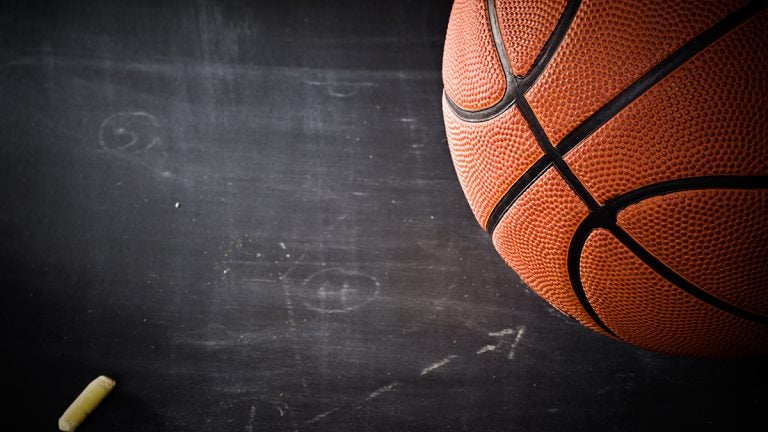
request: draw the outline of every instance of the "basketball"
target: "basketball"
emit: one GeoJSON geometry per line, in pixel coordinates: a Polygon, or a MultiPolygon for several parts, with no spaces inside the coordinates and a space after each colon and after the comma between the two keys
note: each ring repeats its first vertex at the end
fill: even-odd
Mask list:
{"type": "Polygon", "coordinates": [[[598,333],[647,349],[674,355],[717,357],[760,355],[768,352],[768,16],[765,1],[623,0],[456,0],[449,20],[443,58],[443,114],[449,147],[459,182],[477,221],[490,235],[497,252],[534,292],[565,314],[598,333]]]}

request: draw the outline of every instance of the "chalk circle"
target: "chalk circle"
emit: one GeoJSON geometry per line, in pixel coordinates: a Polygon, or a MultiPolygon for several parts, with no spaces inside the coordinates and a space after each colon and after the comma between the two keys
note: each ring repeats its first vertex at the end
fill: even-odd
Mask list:
{"type": "Polygon", "coordinates": [[[323,313],[342,313],[354,310],[368,303],[378,295],[380,284],[374,277],[357,271],[348,271],[337,268],[320,270],[303,281],[301,293],[304,306],[311,310],[323,313]]]}
{"type": "Polygon", "coordinates": [[[102,123],[99,130],[99,144],[105,149],[130,153],[141,153],[161,143],[160,132],[160,127],[156,117],[148,113],[139,111],[135,112],[118,112],[106,118],[102,123]]]}

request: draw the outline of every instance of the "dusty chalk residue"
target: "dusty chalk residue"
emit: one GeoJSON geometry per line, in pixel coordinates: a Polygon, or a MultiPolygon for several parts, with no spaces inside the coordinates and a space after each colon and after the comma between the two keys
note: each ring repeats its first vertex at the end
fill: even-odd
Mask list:
{"type": "Polygon", "coordinates": [[[451,355],[425,368],[421,371],[420,375],[423,376],[432,372],[435,370],[444,366],[457,357],[456,355],[451,355]]]}

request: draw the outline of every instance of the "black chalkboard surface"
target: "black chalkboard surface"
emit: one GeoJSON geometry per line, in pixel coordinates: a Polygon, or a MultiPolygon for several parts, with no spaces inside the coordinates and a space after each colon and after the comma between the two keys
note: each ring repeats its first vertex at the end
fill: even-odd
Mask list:
{"type": "Polygon", "coordinates": [[[3,360],[4,425],[20,430],[55,430],[57,418],[88,381],[103,373],[118,380],[115,392],[81,425],[81,431],[357,431],[361,430],[608,431],[650,430],[678,423],[696,430],[729,430],[735,422],[762,421],[767,404],[764,360],[704,360],[661,356],[601,337],[561,316],[528,290],[498,256],[469,211],[453,171],[442,125],[440,63],[450,4],[443,1],[112,1],[2,2],[0,17],[0,239],[0,316],[4,329],[3,360]]]}

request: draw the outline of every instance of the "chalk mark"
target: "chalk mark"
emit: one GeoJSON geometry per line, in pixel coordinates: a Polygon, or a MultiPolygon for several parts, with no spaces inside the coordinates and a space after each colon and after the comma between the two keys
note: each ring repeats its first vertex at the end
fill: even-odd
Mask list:
{"type": "Polygon", "coordinates": [[[369,401],[374,399],[380,396],[385,393],[394,391],[396,387],[400,385],[398,382],[393,382],[389,384],[381,387],[377,389],[370,394],[365,398],[365,401],[369,401]]]}
{"type": "Polygon", "coordinates": [[[514,360],[516,349],[525,334],[526,327],[521,325],[513,329],[509,328],[494,332],[488,333],[488,336],[494,337],[498,337],[499,339],[496,345],[486,345],[475,353],[477,354],[482,354],[486,352],[500,350],[506,350],[508,360],[514,360]]]}
{"type": "Polygon", "coordinates": [[[496,348],[496,346],[494,345],[486,345],[477,351],[476,354],[481,354],[490,351],[494,351],[496,348]]]}
{"type": "Polygon", "coordinates": [[[306,80],[305,83],[310,86],[324,88],[329,95],[338,98],[348,98],[357,95],[360,89],[376,87],[379,85],[374,82],[365,82],[343,81],[331,81],[333,80],[326,81],[306,80]]]}
{"type": "Polygon", "coordinates": [[[311,419],[303,423],[306,425],[310,425],[309,424],[315,423],[336,412],[340,410],[340,408],[334,408],[330,410],[329,410],[317,415],[311,419]]]}
{"type": "Polygon", "coordinates": [[[101,147],[107,150],[129,153],[141,153],[145,152],[161,143],[159,122],[156,117],[151,114],[141,111],[133,112],[120,112],[112,114],[102,122],[98,133],[99,143],[101,147]]]}
{"type": "Polygon", "coordinates": [[[446,365],[454,359],[458,357],[457,355],[449,355],[449,356],[441,360],[426,367],[421,371],[420,376],[424,376],[446,365]]]}
{"type": "Polygon", "coordinates": [[[250,409],[249,420],[247,427],[247,431],[249,432],[253,432],[253,427],[255,419],[255,413],[256,409],[254,405],[251,405],[250,409]]]}
{"type": "Polygon", "coordinates": [[[321,270],[311,275],[304,280],[302,294],[306,297],[302,304],[308,309],[321,313],[329,314],[350,312],[364,306],[378,296],[380,288],[380,284],[376,278],[365,273],[354,271],[349,271],[338,268],[330,268],[321,270]]]}
{"type": "MultiPolygon", "coordinates": [[[[521,325],[513,328],[506,328],[498,331],[486,333],[490,336],[499,338],[499,341],[494,345],[486,345],[475,351],[475,354],[480,355],[488,352],[505,351],[508,359],[513,360],[515,356],[515,351],[522,339],[526,330],[525,326],[521,325]]],[[[353,407],[361,408],[363,404],[378,398],[385,393],[392,392],[402,385],[401,382],[395,381],[380,387],[373,391],[365,397],[352,404],[348,404],[325,411],[304,422],[303,425],[309,425],[320,421],[338,412],[353,407]]],[[[444,358],[421,369],[419,373],[414,379],[417,383],[420,378],[428,375],[447,365],[453,361],[462,357],[461,355],[453,354],[444,358]]]]}
{"type": "Polygon", "coordinates": [[[357,401],[356,403],[348,404],[342,407],[333,408],[317,415],[311,419],[304,422],[303,424],[306,425],[312,424],[322,420],[327,417],[346,408],[356,406],[359,410],[365,402],[369,402],[383,395],[383,394],[395,391],[400,384],[399,382],[395,381],[378,388],[365,397],[357,401]]]}

